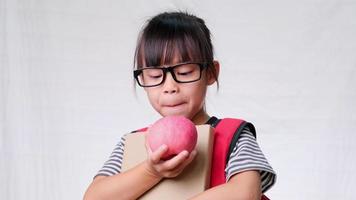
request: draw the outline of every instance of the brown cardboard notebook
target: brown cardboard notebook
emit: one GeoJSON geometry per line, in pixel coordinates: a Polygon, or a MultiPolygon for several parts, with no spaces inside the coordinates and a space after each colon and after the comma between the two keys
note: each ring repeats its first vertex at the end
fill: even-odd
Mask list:
{"type": "MultiPolygon", "coordinates": [[[[188,166],[185,169],[179,176],[171,179],[165,179],[163,180],[153,188],[140,197],[141,200],[163,200],[167,199],[172,200],[181,200],[190,198],[206,190],[208,187],[210,180],[210,171],[213,141],[213,134],[214,129],[209,125],[197,125],[198,137],[196,150],[197,149],[198,153],[194,161],[188,166]]],[[[145,146],[145,138],[143,133],[133,133],[125,136],[125,149],[123,158],[122,171],[129,169],[145,160],[147,157],[145,146]]]]}

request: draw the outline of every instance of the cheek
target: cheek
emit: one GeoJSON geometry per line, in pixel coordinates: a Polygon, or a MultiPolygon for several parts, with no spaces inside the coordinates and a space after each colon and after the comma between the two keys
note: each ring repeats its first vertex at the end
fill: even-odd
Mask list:
{"type": "Polygon", "coordinates": [[[189,92],[189,95],[191,99],[194,102],[195,106],[199,105],[203,105],[205,100],[206,92],[207,88],[206,85],[200,84],[199,85],[195,85],[197,86],[193,89],[188,90],[187,92],[189,92]]]}
{"type": "Polygon", "coordinates": [[[148,98],[151,105],[155,107],[155,105],[156,105],[158,104],[159,96],[159,95],[156,91],[152,90],[146,90],[146,93],[148,98]]]}

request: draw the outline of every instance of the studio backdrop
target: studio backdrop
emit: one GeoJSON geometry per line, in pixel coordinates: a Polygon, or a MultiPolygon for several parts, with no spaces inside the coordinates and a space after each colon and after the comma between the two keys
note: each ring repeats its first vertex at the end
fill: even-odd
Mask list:
{"type": "Polygon", "coordinates": [[[160,117],[150,106],[143,90],[133,86],[132,72],[134,51],[138,34],[146,20],[159,12],[181,10],[193,13],[204,19],[211,31],[215,52],[215,59],[220,61],[221,69],[219,90],[214,86],[210,87],[206,101],[208,113],[215,116],[243,118],[254,123],[257,130],[257,141],[268,160],[277,174],[277,182],[267,194],[272,200],[293,199],[297,200],[336,199],[356,199],[356,143],[356,0],[289,0],[249,1],[242,0],[200,1],[134,0],[130,1],[100,0],[0,0],[0,200],[58,200],[81,199],[86,189],[123,134],[148,125],[160,117]]]}

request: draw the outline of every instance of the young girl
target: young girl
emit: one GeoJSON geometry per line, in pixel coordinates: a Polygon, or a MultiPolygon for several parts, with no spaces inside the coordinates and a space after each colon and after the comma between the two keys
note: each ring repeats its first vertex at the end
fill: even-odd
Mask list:
{"type": "MultiPolygon", "coordinates": [[[[219,119],[209,116],[205,109],[205,98],[208,86],[218,82],[218,76],[220,68],[219,63],[214,60],[213,51],[210,36],[210,32],[203,20],[193,15],[181,12],[171,12],[158,15],[149,20],[139,37],[135,55],[136,70],[134,70],[134,77],[137,82],[146,92],[150,103],[161,116],[182,115],[192,120],[196,125],[209,124],[214,127],[219,123],[219,119]]],[[[173,178],[179,175],[183,170],[195,158],[196,150],[189,153],[184,151],[169,160],[164,161],[160,159],[167,149],[165,145],[154,152],[149,153],[147,160],[127,171],[121,172],[122,158],[126,141],[122,138],[115,148],[111,156],[98,173],[87,190],[84,199],[136,199],[165,178],[173,178]]],[[[275,182],[275,174],[260,149],[251,130],[251,126],[245,126],[242,131],[229,158],[225,171],[226,175],[226,183],[209,189],[202,193],[197,195],[191,199],[221,199],[260,199],[262,193],[267,191],[275,182]]]]}

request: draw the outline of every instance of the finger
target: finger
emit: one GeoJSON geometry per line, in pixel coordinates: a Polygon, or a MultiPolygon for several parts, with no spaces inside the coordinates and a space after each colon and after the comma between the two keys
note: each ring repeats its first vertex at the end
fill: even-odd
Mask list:
{"type": "Polygon", "coordinates": [[[188,158],[182,163],[178,166],[177,167],[173,172],[171,172],[170,176],[174,177],[179,175],[186,167],[188,165],[193,161],[197,154],[197,151],[195,150],[190,153],[188,158]]]}
{"type": "Polygon", "coordinates": [[[171,170],[175,168],[185,161],[188,157],[189,153],[188,151],[184,150],[174,157],[162,164],[163,168],[167,170],[171,170]]]}
{"type": "Polygon", "coordinates": [[[163,145],[159,147],[156,151],[152,152],[151,156],[150,157],[151,161],[156,164],[159,163],[160,159],[161,161],[161,158],[168,149],[167,145],[163,144],[163,145]]]}
{"type": "Polygon", "coordinates": [[[195,150],[193,150],[190,154],[188,158],[183,162],[182,166],[179,167],[182,167],[183,169],[193,161],[197,154],[197,151],[195,150]]]}

